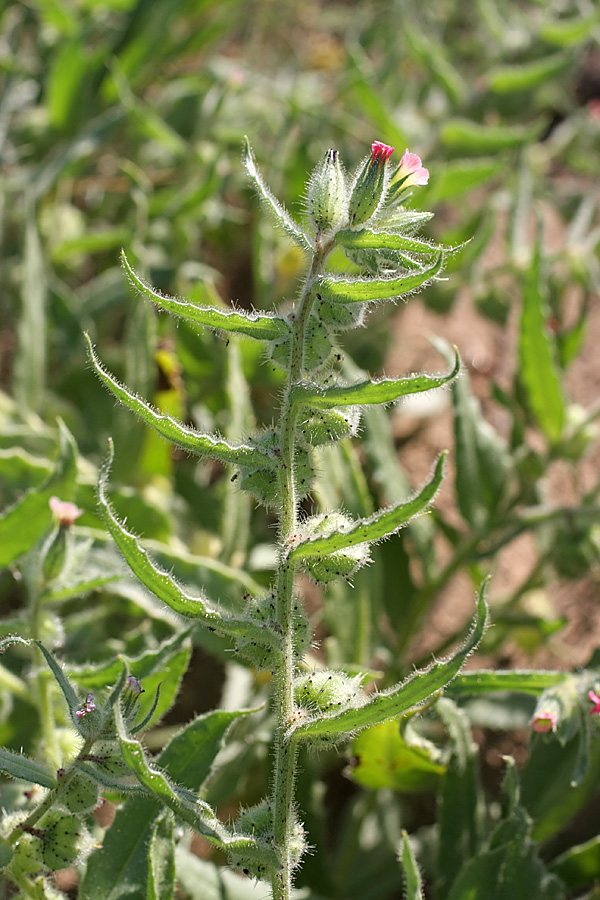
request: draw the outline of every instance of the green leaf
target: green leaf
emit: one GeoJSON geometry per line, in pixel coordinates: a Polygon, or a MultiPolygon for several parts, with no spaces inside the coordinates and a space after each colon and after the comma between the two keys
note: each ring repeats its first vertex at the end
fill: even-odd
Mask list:
{"type": "Polygon", "coordinates": [[[537,855],[536,846],[531,836],[531,820],[521,806],[514,806],[514,790],[513,801],[508,797],[508,815],[500,821],[490,836],[487,847],[461,860],[463,867],[447,895],[448,900],[508,900],[519,897],[529,900],[566,900],[563,885],[555,876],[549,873],[537,855]]]}
{"type": "Polygon", "coordinates": [[[173,821],[172,816],[166,811],[156,819],[153,825],[148,850],[148,872],[146,900],[172,900],[175,886],[175,847],[173,821]]]}
{"type": "Polygon", "coordinates": [[[217,753],[221,746],[227,731],[232,722],[255,711],[256,710],[216,710],[196,717],[181,730],[174,735],[157,757],[157,761],[170,777],[191,791],[198,791],[210,774],[217,753]]]}
{"type": "Polygon", "coordinates": [[[506,164],[503,159],[482,157],[482,158],[454,160],[446,162],[436,170],[427,194],[429,200],[436,203],[447,202],[462,196],[480,185],[485,183],[498,174],[505,168],[506,164]]]}
{"type": "Polygon", "coordinates": [[[150,824],[157,815],[160,808],[154,799],[147,797],[135,797],[118,810],[114,821],[104,838],[102,847],[93,853],[89,858],[80,891],[81,900],[138,900],[144,896],[148,865],[148,844],[150,824]]]}
{"type": "Polygon", "coordinates": [[[39,641],[34,641],[41,651],[57,682],[66,700],[71,716],[80,707],[81,702],[78,696],[62,668],[49,650],[39,641]]]}
{"type": "Polygon", "coordinates": [[[454,380],[460,371],[461,360],[455,347],[454,366],[448,374],[439,376],[422,375],[398,379],[383,379],[379,381],[371,380],[352,385],[337,387],[328,387],[296,385],[290,390],[291,403],[318,409],[332,409],[349,405],[378,404],[392,402],[406,396],[438,388],[454,380]]]}
{"type": "Polygon", "coordinates": [[[403,250],[428,255],[437,255],[440,247],[402,234],[368,229],[357,230],[345,229],[337,232],[335,236],[335,242],[343,247],[354,249],[382,249],[403,250]]]}
{"type": "Polygon", "coordinates": [[[213,458],[225,463],[249,466],[264,466],[270,462],[262,450],[249,444],[234,444],[207,434],[203,434],[163,413],[131,392],[115,378],[101,363],[94,350],[88,335],[86,334],[89,356],[97,375],[116,398],[140,417],[160,434],[178,446],[199,456],[213,458]]]}
{"type": "Polygon", "coordinates": [[[562,880],[571,892],[580,891],[600,881],[600,836],[596,835],[588,841],[570,848],[564,852],[549,864],[550,871],[562,880]]]}
{"type": "Polygon", "coordinates": [[[141,744],[126,733],[120,705],[117,701],[113,707],[118,738],[124,760],[143,786],[158,802],[167,807],[182,821],[203,835],[207,840],[230,853],[239,852],[272,870],[278,869],[279,865],[277,855],[271,848],[261,844],[255,838],[232,832],[222,824],[209,804],[198,798],[195,793],[173,783],[167,775],[152,764],[146,757],[141,744]]]}
{"type": "Polygon", "coordinates": [[[518,147],[535,140],[540,130],[539,126],[531,126],[485,125],[468,119],[454,118],[446,121],[441,129],[440,136],[442,142],[445,146],[462,152],[488,154],[518,147]]]}
{"type": "Polygon", "coordinates": [[[52,474],[52,464],[49,460],[31,454],[21,447],[11,447],[6,449],[0,449],[0,476],[3,486],[3,494],[8,493],[9,486],[20,493],[33,486],[37,487],[52,474]]]}
{"type": "Polygon", "coordinates": [[[434,262],[431,266],[413,274],[392,278],[369,278],[350,280],[328,276],[320,276],[313,282],[313,289],[318,299],[338,303],[355,303],[396,299],[417,289],[435,278],[441,271],[444,259],[443,252],[439,251],[434,262]]]}
{"type": "Polygon", "coordinates": [[[447,896],[450,886],[466,861],[476,855],[480,841],[480,820],[481,790],[479,781],[477,747],[472,738],[469,721],[465,712],[459,709],[448,698],[441,698],[438,702],[436,709],[448,731],[452,742],[452,752],[444,775],[438,800],[440,839],[438,849],[436,892],[440,897],[447,896]]]}
{"type": "Polygon", "coordinates": [[[436,464],[433,477],[413,499],[389,509],[380,510],[371,517],[357,522],[346,531],[339,531],[327,536],[305,540],[290,549],[289,558],[296,561],[307,560],[316,557],[325,557],[329,554],[363,543],[379,540],[394,533],[416,515],[423,512],[433,500],[442,482],[445,454],[441,454],[436,464]]]}
{"type": "MultiPolygon", "coordinates": [[[[147,873],[147,845],[152,824],[162,808],[157,801],[148,797],[134,797],[118,810],[114,821],[104,839],[102,847],[90,857],[84,878],[82,900],[118,900],[131,894],[131,900],[144,896],[147,873]]],[[[219,710],[196,718],[175,735],[157,758],[157,762],[169,776],[191,791],[198,791],[208,776],[227,729],[236,718],[246,715],[248,711],[225,711],[219,710]]]]}
{"type": "Polygon", "coordinates": [[[54,130],[61,131],[69,125],[69,119],[73,118],[81,101],[81,93],[82,85],[89,70],[90,54],[90,47],[85,45],[78,35],[72,39],[59,43],[57,52],[53,55],[52,62],[47,71],[46,92],[46,103],[50,122],[54,130]]]}
{"type": "Polygon", "coordinates": [[[504,65],[494,67],[487,72],[486,79],[489,89],[495,94],[506,94],[530,90],[544,83],[572,66],[573,62],[571,55],[561,52],[543,58],[522,63],[518,65],[504,65]]]}
{"type": "MultiPolygon", "coordinates": [[[[592,740],[589,763],[582,777],[575,784],[585,762],[587,735],[580,731],[564,745],[544,735],[535,735],[532,739],[527,760],[521,772],[522,803],[534,820],[534,838],[541,841],[546,840],[564,828],[564,823],[571,820],[589,801],[592,794],[597,788],[600,777],[600,741],[592,740]]],[[[586,726],[590,718],[586,711],[584,721],[586,726]]]]}
{"type": "MultiPolygon", "coordinates": [[[[166,640],[162,641],[158,647],[146,650],[136,657],[123,656],[127,661],[133,675],[142,682],[153,674],[160,672],[189,640],[191,627],[176,633],[166,640]]],[[[69,675],[72,680],[86,690],[91,691],[101,690],[109,685],[113,685],[118,679],[122,672],[121,656],[95,665],[69,668],[69,675]]]]}
{"type": "Polygon", "coordinates": [[[37,784],[49,789],[54,789],[56,786],[56,781],[54,775],[36,761],[27,757],[20,753],[15,752],[0,746],[0,771],[14,778],[37,784]]]}
{"type": "Polygon", "coordinates": [[[297,726],[292,730],[293,738],[301,740],[317,736],[333,738],[360,729],[378,724],[403,713],[421,703],[437,691],[445,687],[457,674],[465,661],[479,643],[485,629],[487,620],[487,604],[484,596],[485,582],[480,589],[477,600],[477,614],[471,631],[465,643],[454,656],[444,661],[434,663],[427,669],[416,672],[406,681],[389,690],[376,695],[365,705],[359,708],[346,710],[337,714],[325,715],[297,726]]]}
{"type": "Polygon", "coordinates": [[[409,743],[402,734],[398,721],[390,720],[372,728],[365,729],[352,743],[352,758],[358,760],[348,772],[352,780],[372,790],[383,788],[407,793],[431,790],[436,787],[446,767],[432,759],[430,749],[417,743],[409,743]]]}
{"type": "Polygon", "coordinates": [[[200,307],[192,302],[163,295],[142,280],[131,267],[125,254],[122,250],[122,262],[131,283],[138,292],[152,300],[155,304],[166,311],[190,321],[213,329],[242,334],[252,338],[269,341],[277,340],[289,336],[289,327],[284,319],[271,315],[224,309],[212,306],[200,307]]]}
{"type": "Polygon", "coordinates": [[[13,857],[13,849],[11,844],[4,838],[0,838],[0,871],[10,864],[13,857]]]}
{"type": "Polygon", "coordinates": [[[460,674],[447,689],[448,694],[453,697],[473,695],[498,691],[514,691],[537,696],[541,695],[547,688],[560,683],[570,676],[563,672],[510,670],[484,671],[471,671],[460,674]]]}
{"type": "Polygon", "coordinates": [[[77,470],[77,450],[73,439],[63,423],[59,421],[60,431],[59,454],[53,475],[42,486],[27,493],[0,517],[0,568],[7,566],[30,549],[38,541],[50,524],[52,516],[48,503],[53,495],[59,496],[61,500],[72,500],[77,470]]]}
{"type": "Polygon", "coordinates": [[[37,216],[34,199],[28,190],[25,194],[25,230],[22,265],[21,296],[21,311],[17,331],[17,350],[13,365],[13,386],[15,397],[25,410],[40,412],[46,379],[47,338],[46,310],[48,279],[43,250],[37,223],[37,216]]]}
{"type": "Polygon", "coordinates": [[[504,443],[496,431],[483,417],[479,402],[472,393],[468,374],[464,371],[461,378],[454,381],[452,388],[456,464],[455,481],[458,506],[462,517],[476,530],[483,530],[493,521],[502,505],[507,499],[507,489],[512,466],[512,459],[504,443]]]}
{"type": "Polygon", "coordinates": [[[455,106],[461,106],[468,91],[468,87],[461,74],[452,63],[453,54],[449,45],[441,43],[434,38],[429,28],[426,32],[417,22],[412,23],[405,10],[403,14],[402,31],[412,56],[416,58],[419,69],[423,68],[427,73],[427,77],[438,83],[445,92],[451,103],[455,106]]]}
{"type": "Polygon", "coordinates": [[[126,529],[114,514],[106,496],[106,487],[113,454],[111,441],[109,455],[101,469],[98,485],[98,498],[101,512],[108,530],[134,574],[157,597],[178,614],[200,620],[209,628],[213,628],[222,634],[240,636],[248,640],[255,640],[262,645],[266,644],[276,646],[277,639],[264,624],[260,624],[245,618],[239,618],[223,614],[215,608],[203,597],[189,595],[173,578],[153,563],[135,536],[126,529]]]}
{"type": "Polygon", "coordinates": [[[244,137],[242,160],[249,176],[255,184],[262,199],[286,232],[303,250],[312,254],[313,248],[309,239],[269,189],[264,180],[258,168],[247,137],[244,137]]]}
{"type": "Polygon", "coordinates": [[[405,830],[402,833],[402,844],[400,858],[404,874],[405,884],[405,891],[403,895],[403,900],[423,900],[423,892],[420,874],[408,835],[405,830]]]}
{"type": "Polygon", "coordinates": [[[558,442],[562,433],[565,411],[565,400],[553,344],[545,324],[546,311],[541,278],[541,246],[538,240],[525,280],[520,324],[519,347],[519,378],[525,390],[529,406],[540,428],[552,445],[558,442]]]}
{"type": "Polygon", "coordinates": [[[573,18],[557,19],[553,20],[545,16],[541,19],[539,33],[542,39],[551,44],[562,47],[575,45],[585,40],[592,32],[600,17],[600,10],[596,10],[588,16],[573,18]]]}

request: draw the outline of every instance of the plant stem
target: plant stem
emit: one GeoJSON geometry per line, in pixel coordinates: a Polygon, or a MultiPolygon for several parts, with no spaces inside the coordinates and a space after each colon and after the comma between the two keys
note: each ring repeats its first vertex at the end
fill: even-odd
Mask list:
{"type": "MultiPolygon", "coordinates": [[[[61,754],[57,738],[52,699],[52,686],[48,677],[43,656],[40,650],[36,647],[34,652],[38,663],[38,669],[36,675],[37,688],[36,692],[45,752],[48,760],[53,767],[61,766],[61,754]]],[[[31,621],[31,635],[34,640],[40,640],[42,636],[41,629],[43,606],[42,598],[43,590],[40,585],[30,582],[28,586],[30,597],[31,621]]]]}
{"type": "Polygon", "coordinates": [[[311,289],[315,279],[322,270],[325,258],[332,246],[332,242],[323,245],[317,237],[315,254],[303,288],[297,312],[290,317],[291,328],[289,369],[280,420],[280,460],[279,477],[280,501],[280,555],[277,574],[276,615],[281,632],[281,647],[275,673],[275,701],[277,710],[272,797],[275,844],[280,857],[282,868],[272,879],[273,900],[290,900],[292,885],[292,841],[295,824],[293,797],[297,757],[297,751],[288,734],[296,713],[293,692],[293,682],[297,663],[294,645],[294,618],[293,613],[295,565],[288,557],[289,542],[297,530],[297,496],[295,478],[295,456],[297,412],[291,400],[293,386],[302,380],[305,336],[314,299],[311,289]]]}

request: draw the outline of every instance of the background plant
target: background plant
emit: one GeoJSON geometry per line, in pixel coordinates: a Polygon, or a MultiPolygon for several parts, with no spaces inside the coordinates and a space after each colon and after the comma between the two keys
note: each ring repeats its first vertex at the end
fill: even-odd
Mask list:
{"type": "MultiPolygon", "coordinates": [[[[267,309],[283,294],[292,297],[301,257],[253,208],[237,163],[241,134],[261,132],[260,150],[278,194],[294,209],[307,171],[326,146],[338,146],[346,159],[357,159],[372,132],[397,145],[418,147],[433,176],[410,203],[437,211],[427,233],[454,245],[477,235],[456,259],[462,273],[430,287],[422,297],[431,308],[451,310],[427,325],[460,344],[471,362],[472,387],[495,430],[493,458],[509,463],[505,497],[461,498],[459,516],[451,512],[447,486],[435,515],[402,532],[403,567],[387,542],[375,549],[376,564],[358,574],[353,595],[363,612],[359,634],[344,610],[352,595],[335,585],[327,607],[315,606],[330,665],[354,658],[363,671],[370,662],[386,673],[379,685],[392,684],[413,661],[424,662],[466,624],[469,588],[493,562],[489,550],[504,544],[509,573],[523,540],[506,541],[523,529],[537,536],[519,576],[496,579],[491,591],[496,626],[485,639],[493,658],[527,663],[530,653],[560,666],[589,661],[597,585],[586,574],[597,565],[594,519],[597,442],[587,443],[587,423],[569,447],[573,401],[585,405],[595,400],[595,305],[588,303],[597,280],[594,174],[599,132],[593,113],[596,10],[579,6],[479,4],[465,22],[454,5],[437,4],[416,25],[405,5],[385,4],[358,11],[330,5],[314,29],[298,18],[294,6],[278,5],[276,22],[265,4],[258,4],[237,29],[211,4],[177,7],[168,30],[148,6],[65,10],[8,4],[2,13],[3,113],[2,372],[19,404],[3,396],[1,497],[6,506],[49,476],[58,447],[55,413],[62,413],[80,449],[74,497],[85,512],[72,531],[90,543],[99,582],[90,608],[66,596],[53,602],[66,637],[46,617],[51,640],[75,666],[122,651],[135,655],[173,630],[163,611],[128,578],[101,531],[93,494],[98,449],[111,432],[119,446],[110,499],[135,532],[146,535],[158,559],[188,583],[230,603],[270,581],[272,531],[250,503],[244,515],[223,515],[226,504],[244,497],[218,465],[196,468],[132,426],[85,370],[81,331],[89,327],[108,366],[144,395],[204,428],[227,428],[227,407],[241,431],[270,422],[279,376],[259,364],[254,341],[240,343],[238,363],[223,341],[147,316],[144,306],[130,303],[115,254],[121,243],[158,287],[205,302],[213,278],[222,296],[267,309]],[[111,48],[124,60],[131,91],[123,114],[123,93],[74,90],[72,59],[112,82],[111,48]],[[549,348],[551,381],[560,385],[544,414],[511,377],[517,368],[537,373],[540,341],[549,348]],[[529,318],[531,367],[516,350],[522,284],[538,279],[541,319],[529,318]],[[387,598],[399,579],[415,613],[392,626],[364,598],[387,598]],[[481,313],[508,316],[508,327],[480,324],[457,286],[467,283],[481,313]],[[510,69],[503,94],[489,73],[491,59],[510,69]],[[453,605],[450,619],[426,615],[440,597],[453,605]],[[464,313],[483,336],[475,346],[464,341],[464,313]],[[69,103],[62,120],[48,117],[51,98],[69,103]],[[537,253],[532,211],[544,222],[537,253]],[[36,393],[19,386],[28,378],[43,386],[36,393]],[[240,522],[234,541],[222,522],[240,522]],[[293,33],[296,53],[282,39],[293,33]],[[245,557],[253,576],[240,573],[245,557]]],[[[350,443],[321,462],[317,497],[360,517],[407,494],[407,480],[396,460],[401,425],[401,457],[415,484],[424,481],[431,459],[450,437],[430,435],[429,418],[385,419],[364,417],[365,481],[359,478],[350,443]]],[[[388,336],[394,335],[388,372],[439,366],[410,327],[419,299],[401,315],[403,330],[390,329],[382,306],[372,316],[369,329],[346,333],[341,342],[364,370],[378,371],[388,336]]],[[[552,786],[538,783],[526,803],[536,822],[543,808],[546,825],[536,830],[551,854],[598,831],[593,819],[580,814],[578,831],[563,832],[576,807],[593,806],[592,782],[573,794],[567,776],[552,786]]],[[[406,789],[406,785],[370,777],[367,798],[345,803],[333,777],[342,764],[335,753],[308,762],[315,779],[327,774],[328,812],[377,832],[369,803],[396,810],[399,804],[372,791],[406,789]]],[[[308,858],[302,875],[345,895],[386,889],[384,878],[346,867],[345,837],[333,866],[327,853],[308,858]]],[[[4,708],[3,742],[37,752],[37,714],[11,680],[4,708]]],[[[497,728],[524,725],[534,710],[511,697],[510,712],[470,703],[470,720],[488,728],[486,761],[500,740],[497,728]]],[[[195,634],[191,680],[202,679],[204,708],[218,703],[225,672],[237,671],[211,638],[225,669],[203,654],[195,634]]],[[[51,523],[46,498],[14,544],[4,542],[8,567],[51,523]]],[[[2,577],[3,604],[21,621],[25,587],[6,569],[2,577]]],[[[366,859],[399,878],[381,815],[381,833],[366,859]]],[[[402,794],[402,820],[412,832],[424,818],[420,795],[402,794]]],[[[484,764],[485,788],[495,790],[497,767],[484,764]]],[[[261,751],[255,747],[251,773],[262,772],[261,751]]],[[[250,680],[246,705],[253,706],[259,685],[250,680]]],[[[474,402],[457,403],[466,424],[474,402]]],[[[83,570],[70,588],[94,582],[83,570]]],[[[21,649],[3,658],[13,671],[21,649]]],[[[173,718],[188,717],[184,701],[173,718]]]]}

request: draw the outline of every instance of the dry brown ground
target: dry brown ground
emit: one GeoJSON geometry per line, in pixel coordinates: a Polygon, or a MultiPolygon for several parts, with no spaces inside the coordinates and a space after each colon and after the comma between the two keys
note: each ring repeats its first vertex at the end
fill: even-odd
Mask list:
{"type": "MultiPolygon", "coordinates": [[[[508,423],[506,415],[490,398],[490,380],[509,390],[515,368],[518,297],[506,328],[502,328],[482,318],[466,292],[457,298],[450,312],[440,315],[429,310],[418,299],[410,301],[399,309],[395,321],[395,341],[387,360],[386,375],[397,376],[402,373],[444,370],[443,362],[428,340],[430,335],[437,334],[458,347],[486,417],[502,434],[506,434],[508,423]]],[[[567,625],[532,656],[514,643],[503,649],[503,665],[565,669],[584,664],[600,643],[600,573],[596,572],[576,582],[558,581],[548,587],[549,610],[567,618],[567,625]]],[[[418,485],[429,476],[432,461],[442,449],[453,447],[450,395],[446,393],[443,399],[444,409],[430,407],[431,415],[407,416],[400,411],[396,414],[395,429],[399,438],[419,424],[418,439],[408,441],[400,451],[401,459],[413,484],[418,485]]],[[[585,340],[581,353],[571,365],[566,380],[569,401],[587,407],[600,399],[600,307],[596,297],[590,309],[585,340]]],[[[427,634],[419,638],[418,651],[426,650],[443,636],[453,633],[472,611],[473,589],[465,576],[458,576],[438,598],[427,624],[427,634]]],[[[493,578],[489,594],[492,601],[506,595],[524,579],[531,567],[535,555],[532,535],[525,535],[510,544],[492,564],[493,578]]],[[[564,464],[552,464],[545,479],[548,499],[557,505],[575,504],[577,494],[573,469],[564,464]]],[[[583,461],[577,474],[580,489],[590,490],[598,480],[600,471],[600,440],[583,461]]],[[[451,460],[448,475],[437,502],[446,515],[456,517],[452,485],[453,474],[451,460]]]]}

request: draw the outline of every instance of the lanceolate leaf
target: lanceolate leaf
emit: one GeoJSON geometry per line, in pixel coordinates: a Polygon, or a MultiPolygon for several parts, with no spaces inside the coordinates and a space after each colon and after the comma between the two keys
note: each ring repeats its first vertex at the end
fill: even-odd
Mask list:
{"type": "Polygon", "coordinates": [[[335,239],[337,243],[344,247],[355,249],[388,249],[409,251],[429,255],[438,255],[438,247],[430,245],[425,241],[409,237],[403,234],[373,231],[369,229],[357,230],[348,229],[337,232],[335,239]]]}
{"type": "Polygon", "coordinates": [[[166,811],[154,822],[148,852],[148,874],[146,900],[172,900],[175,884],[175,863],[174,854],[175,848],[173,820],[170,814],[166,811]]]}
{"type": "Polygon", "coordinates": [[[521,315],[519,349],[519,376],[524,386],[531,411],[535,417],[539,426],[551,443],[556,443],[560,438],[562,432],[565,408],[565,401],[553,347],[545,323],[545,306],[542,291],[540,267],[541,263],[541,253],[539,240],[536,245],[535,252],[526,276],[523,295],[523,306],[521,315]]]}
{"type": "Polygon", "coordinates": [[[512,463],[510,455],[504,443],[494,428],[483,418],[478,400],[471,392],[469,376],[465,373],[451,385],[454,410],[454,430],[456,454],[456,491],[459,510],[466,521],[476,529],[484,529],[489,521],[493,521],[498,509],[506,500],[507,485],[512,463]]]}
{"type": "Polygon", "coordinates": [[[423,900],[422,885],[420,874],[412,848],[406,831],[402,831],[402,843],[400,859],[404,873],[405,881],[405,887],[404,900],[423,900]]]}
{"type": "MultiPolygon", "coordinates": [[[[133,675],[140,681],[168,666],[171,659],[189,639],[192,625],[186,629],[179,631],[156,647],[146,650],[138,656],[127,659],[133,675]]],[[[121,674],[122,670],[121,657],[94,665],[88,665],[81,667],[69,667],[69,673],[71,678],[84,689],[94,691],[115,683],[121,674]]]]}
{"type": "MultiPolygon", "coordinates": [[[[113,824],[105,836],[102,847],[90,857],[84,879],[82,900],[119,900],[129,894],[146,897],[143,886],[147,873],[147,844],[152,824],[161,808],[159,801],[147,796],[137,796],[130,799],[117,813],[113,824]]],[[[175,735],[157,758],[157,762],[170,778],[191,791],[198,792],[209,774],[216,755],[220,748],[229,725],[236,719],[249,712],[245,710],[224,711],[219,709],[196,718],[175,735]]]]}
{"type": "Polygon", "coordinates": [[[33,642],[38,646],[53,674],[63,694],[71,713],[73,713],[80,705],[80,701],[73,687],[63,671],[61,667],[49,650],[39,641],[33,642]]]}
{"type": "Polygon", "coordinates": [[[224,615],[214,607],[203,597],[189,595],[175,580],[152,561],[135,536],[124,527],[114,514],[106,496],[106,486],[113,453],[111,440],[109,455],[101,470],[98,486],[98,496],[101,512],[108,530],[112,536],[132,571],[149,590],[178,614],[203,621],[209,628],[213,628],[222,634],[241,636],[248,640],[254,640],[264,645],[276,645],[276,638],[265,625],[247,619],[224,615]]]}
{"type": "Polygon", "coordinates": [[[447,728],[451,741],[451,753],[438,797],[438,815],[440,835],[436,869],[436,894],[441,897],[447,896],[449,888],[464,864],[464,860],[476,856],[480,840],[480,818],[481,792],[478,767],[477,748],[472,738],[469,720],[466,713],[446,698],[441,698],[436,705],[436,711],[447,728]]]}
{"type": "Polygon", "coordinates": [[[471,631],[464,645],[454,656],[444,661],[435,663],[428,669],[415,673],[405,682],[388,691],[375,695],[369,703],[359,708],[349,709],[333,715],[323,715],[316,719],[297,726],[292,732],[294,739],[300,740],[317,736],[334,738],[367,727],[378,724],[388,719],[402,714],[427,699],[430,695],[446,686],[458,673],[466,659],[479,643],[485,629],[487,618],[487,606],[484,595],[485,582],[480,589],[478,596],[476,617],[471,631]]]}
{"type": "Polygon", "coordinates": [[[410,275],[403,275],[397,278],[369,279],[358,279],[351,281],[346,279],[330,277],[321,277],[316,279],[313,285],[313,291],[322,299],[331,302],[350,303],[394,299],[417,289],[436,277],[441,270],[443,263],[443,254],[440,250],[432,266],[410,275]]]}
{"type": "Polygon", "coordinates": [[[314,252],[309,239],[303,232],[282,205],[272,193],[264,181],[257,165],[247,138],[244,138],[242,161],[250,177],[256,186],[262,199],[270,209],[279,223],[293,240],[303,249],[310,253],[314,252]]]}
{"type": "Polygon", "coordinates": [[[32,547],[48,527],[51,520],[51,512],[48,504],[51,497],[56,494],[62,500],[72,499],[76,475],[77,461],[77,451],[73,438],[60,421],[60,449],[54,472],[51,477],[38,488],[27,493],[0,517],[0,568],[7,566],[32,547]]]}
{"type": "Polygon", "coordinates": [[[539,59],[517,65],[496,66],[486,73],[486,79],[490,90],[497,94],[507,94],[522,91],[530,90],[559,74],[572,65],[572,58],[568,53],[559,52],[539,59]]]}
{"type": "Polygon", "coordinates": [[[174,784],[170,780],[162,771],[150,764],[145,755],[141,743],[127,735],[118,701],[113,707],[116,727],[122,754],[126,763],[144,787],[159,801],[174,812],[177,817],[199,832],[211,842],[222,849],[232,852],[241,851],[247,859],[254,855],[257,861],[272,869],[277,869],[279,865],[276,853],[265,845],[261,845],[253,837],[235,834],[225,827],[208,804],[196,796],[194,792],[174,784]]]}
{"type": "Polygon", "coordinates": [[[291,390],[292,403],[307,406],[317,409],[330,409],[343,406],[369,404],[380,404],[395,401],[402,397],[431,390],[447,384],[458,375],[461,365],[460,356],[455,348],[455,359],[453,368],[448,374],[439,376],[422,375],[398,379],[383,379],[379,381],[367,381],[343,387],[322,388],[318,386],[306,387],[300,384],[291,390]]]}
{"type": "Polygon", "coordinates": [[[453,697],[473,695],[498,691],[514,691],[539,696],[548,688],[565,680],[569,675],[563,672],[545,671],[502,670],[495,671],[488,670],[481,671],[469,671],[458,676],[448,688],[449,695],[453,697]]]}
{"type": "Polygon", "coordinates": [[[98,376],[116,398],[140,417],[160,434],[178,446],[199,456],[213,458],[225,463],[241,465],[248,467],[266,467],[271,462],[264,452],[255,446],[241,444],[237,445],[207,434],[203,434],[166,415],[131,392],[123,385],[102,365],[93,348],[89,336],[86,335],[90,359],[98,376]]]}
{"type": "Polygon", "coordinates": [[[295,546],[290,552],[289,558],[296,561],[320,557],[363,543],[379,540],[395,532],[416,515],[424,511],[434,498],[442,482],[445,452],[438,459],[432,479],[425,486],[413,499],[391,508],[378,511],[374,516],[359,521],[347,531],[339,531],[327,536],[307,540],[295,546]]]}
{"type": "Polygon", "coordinates": [[[14,778],[37,784],[49,789],[56,788],[56,782],[54,776],[36,761],[6,748],[0,746],[0,771],[14,778]]]}
{"type": "Polygon", "coordinates": [[[122,262],[133,287],[164,310],[201,325],[214,329],[241,334],[257,339],[266,341],[279,340],[289,334],[289,328],[284,319],[271,315],[224,309],[211,306],[201,307],[189,301],[163,295],[139,278],[131,266],[124,252],[122,251],[122,262]]]}

